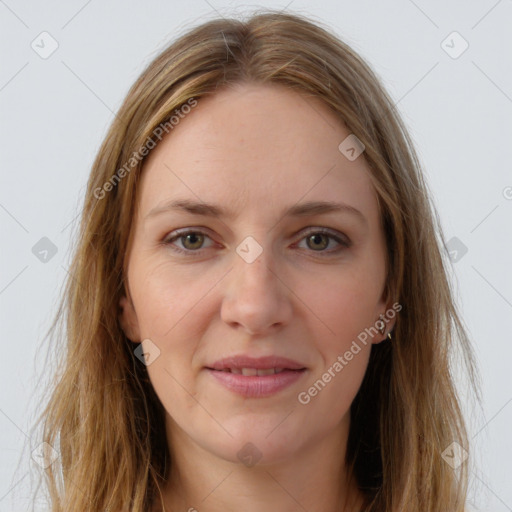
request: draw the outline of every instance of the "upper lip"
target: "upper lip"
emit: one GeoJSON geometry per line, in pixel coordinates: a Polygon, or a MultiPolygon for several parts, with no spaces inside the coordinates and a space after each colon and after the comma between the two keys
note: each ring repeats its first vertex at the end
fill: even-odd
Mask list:
{"type": "Polygon", "coordinates": [[[276,368],[296,370],[306,369],[304,365],[296,361],[286,358],[273,355],[258,358],[242,355],[235,355],[217,361],[207,368],[216,370],[252,368],[255,369],[269,369],[276,368]]]}

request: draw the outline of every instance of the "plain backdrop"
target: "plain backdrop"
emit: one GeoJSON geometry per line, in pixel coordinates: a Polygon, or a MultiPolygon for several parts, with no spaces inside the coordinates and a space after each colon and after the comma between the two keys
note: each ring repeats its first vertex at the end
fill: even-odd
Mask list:
{"type": "Polygon", "coordinates": [[[258,7],[278,8],[309,15],[311,19],[326,23],[369,62],[395,100],[416,145],[441,218],[452,259],[453,277],[461,310],[472,339],[482,377],[483,411],[480,415],[467,406],[472,454],[470,510],[512,511],[512,381],[511,377],[512,263],[512,0],[458,1],[395,0],[386,2],[321,0],[309,3],[299,0],[245,4],[223,0],[154,1],[88,0],[29,2],[0,0],[0,142],[1,168],[0,213],[1,236],[0,287],[2,355],[0,359],[0,512],[27,510],[30,500],[30,475],[37,470],[29,455],[38,443],[28,435],[38,398],[36,375],[45,370],[39,348],[53,317],[70,258],[68,249],[91,165],[108,126],[129,88],[150,60],[182,30],[217,16],[240,15],[258,7]]]}

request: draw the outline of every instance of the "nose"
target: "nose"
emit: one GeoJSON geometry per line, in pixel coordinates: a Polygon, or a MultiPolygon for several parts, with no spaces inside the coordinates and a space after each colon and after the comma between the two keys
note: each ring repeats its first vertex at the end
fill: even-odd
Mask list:
{"type": "Polygon", "coordinates": [[[234,267],[229,274],[221,309],[221,319],[232,327],[244,330],[251,335],[266,335],[274,332],[290,322],[293,310],[290,298],[293,294],[286,282],[285,276],[281,274],[272,258],[271,250],[265,249],[251,264],[235,253],[234,267]]]}

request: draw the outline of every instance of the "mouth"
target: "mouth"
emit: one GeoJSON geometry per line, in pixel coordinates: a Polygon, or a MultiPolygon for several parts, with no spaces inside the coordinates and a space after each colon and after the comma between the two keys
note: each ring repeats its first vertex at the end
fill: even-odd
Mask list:
{"type": "Polygon", "coordinates": [[[239,354],[221,359],[205,367],[211,370],[227,372],[247,376],[261,376],[277,374],[286,371],[293,371],[306,369],[304,365],[289,358],[276,355],[269,355],[261,357],[254,357],[247,354],[239,354]]]}
{"type": "Polygon", "coordinates": [[[300,380],[308,369],[297,362],[283,358],[270,357],[257,359],[241,357],[225,359],[205,368],[213,378],[215,383],[235,394],[248,398],[263,398],[278,394],[286,388],[290,388],[300,380]]]}

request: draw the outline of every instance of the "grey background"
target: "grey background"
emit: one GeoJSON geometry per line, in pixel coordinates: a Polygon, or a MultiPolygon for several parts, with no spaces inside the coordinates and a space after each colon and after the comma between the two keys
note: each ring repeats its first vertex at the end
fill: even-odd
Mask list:
{"type": "MultiPolygon", "coordinates": [[[[395,0],[386,2],[321,0],[312,4],[299,0],[253,4],[215,0],[190,0],[186,2],[83,1],[47,2],[0,0],[0,153],[1,157],[0,224],[2,230],[0,288],[2,356],[0,360],[0,512],[26,509],[30,501],[30,467],[33,474],[40,469],[29,458],[38,441],[28,437],[40,391],[35,376],[45,371],[41,341],[55,313],[55,307],[69,264],[69,245],[90,167],[106,130],[129,87],[147,64],[181,30],[222,14],[226,17],[258,7],[285,8],[327,23],[371,64],[396,102],[415,142],[445,230],[453,257],[453,279],[461,310],[472,337],[483,381],[484,412],[478,415],[466,401],[474,457],[471,472],[470,510],[512,511],[512,442],[510,434],[512,422],[511,348],[510,321],[512,317],[511,229],[512,211],[512,69],[512,0],[458,2],[395,0]],[[55,53],[44,59],[30,45],[39,45],[39,53],[51,49],[51,42],[42,32],[46,31],[59,43],[55,53]],[[36,254],[45,236],[55,245],[57,253],[36,254]],[[451,34],[455,30],[470,46],[456,58],[464,42],[451,34]]],[[[460,381],[463,397],[466,386],[460,381]]]]}

